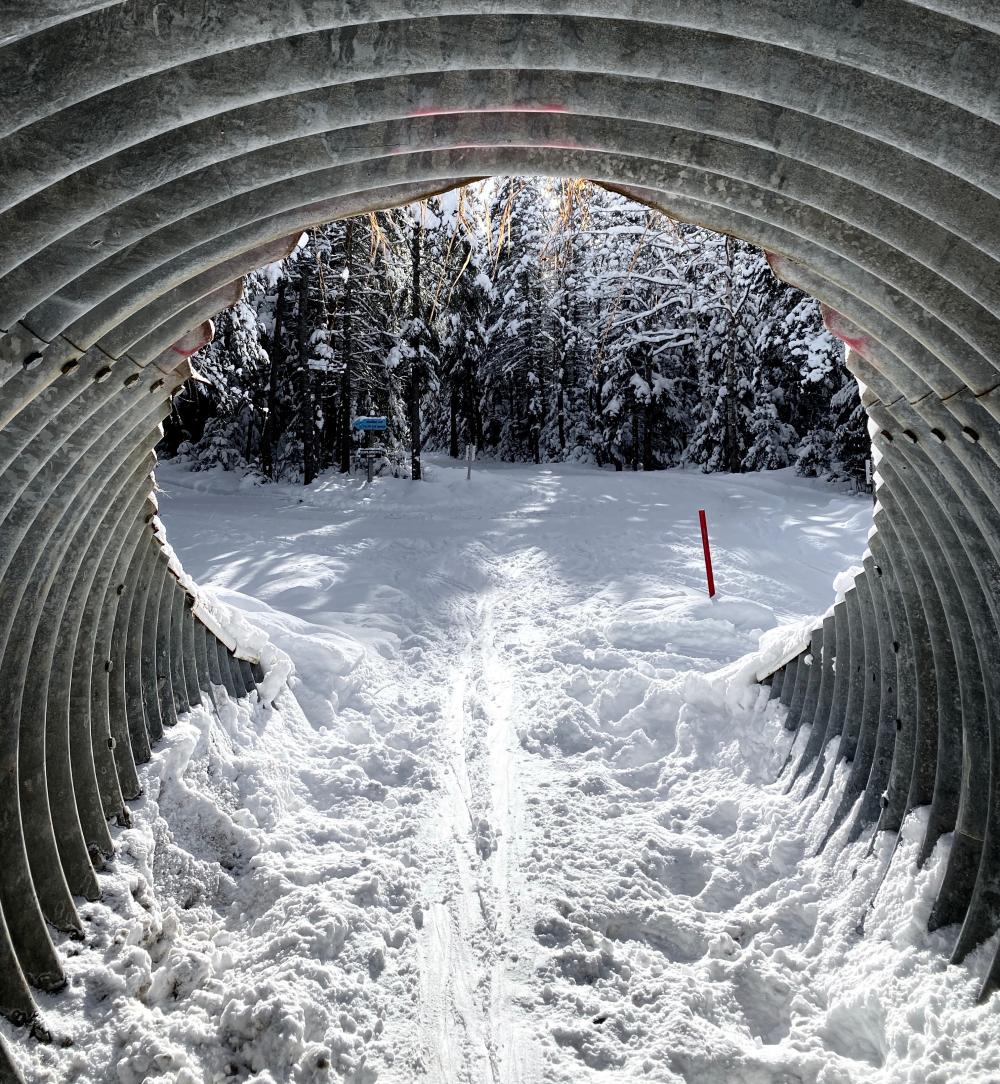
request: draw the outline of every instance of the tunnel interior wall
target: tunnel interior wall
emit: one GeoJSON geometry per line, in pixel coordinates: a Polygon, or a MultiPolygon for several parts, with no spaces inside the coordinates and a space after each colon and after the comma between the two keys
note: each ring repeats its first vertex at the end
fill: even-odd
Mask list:
{"type": "MultiPolygon", "coordinates": [[[[165,548],[149,481],[160,424],[214,313],[234,301],[245,273],[284,255],[304,228],[496,174],[585,175],[687,220],[764,247],[777,274],[823,301],[828,327],[845,341],[871,422],[878,499],[865,567],[796,655],[760,678],[787,707],[787,726],[803,730],[784,777],[805,794],[824,786],[831,757],[849,763],[846,788],[830,830],[896,832],[911,809],[929,807],[921,859],[948,833],[954,842],[930,925],[955,927],[954,958],[959,961],[1000,926],[1000,429],[1000,91],[1000,9],[990,0],[745,0],[490,0],[373,0],[363,8],[338,0],[42,0],[30,5],[0,0],[0,681],[4,710],[0,728],[0,1011],[45,1035],[31,989],[57,990],[64,978],[50,930],[81,933],[76,901],[97,894],[96,872],[112,850],[108,819],[127,820],[141,762],[181,711],[207,697],[253,693],[259,660],[225,632],[165,548]]],[[[983,993],[996,986],[1000,964],[993,962],[983,993]]]]}

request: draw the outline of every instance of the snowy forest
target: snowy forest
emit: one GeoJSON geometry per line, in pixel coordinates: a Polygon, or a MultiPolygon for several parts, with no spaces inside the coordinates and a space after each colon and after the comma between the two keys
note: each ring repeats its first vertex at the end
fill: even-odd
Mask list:
{"type": "Polygon", "coordinates": [[[710,471],[744,472],[792,466],[802,475],[860,481],[870,449],[856,382],[844,368],[842,346],[823,328],[817,302],[775,279],[762,252],[738,240],[686,225],[588,181],[498,177],[412,205],[329,224],[302,236],[293,255],[250,276],[243,301],[217,318],[215,340],[195,359],[199,375],[175,400],[159,453],[187,458],[193,466],[250,470],[265,479],[309,482],[325,469],[350,470],[359,446],[376,440],[351,428],[357,415],[385,415],[389,430],[376,436],[394,470],[419,478],[421,448],[463,456],[470,444],[482,455],[525,461],[579,460],[617,469],[654,470],[689,462],[710,471]]]}

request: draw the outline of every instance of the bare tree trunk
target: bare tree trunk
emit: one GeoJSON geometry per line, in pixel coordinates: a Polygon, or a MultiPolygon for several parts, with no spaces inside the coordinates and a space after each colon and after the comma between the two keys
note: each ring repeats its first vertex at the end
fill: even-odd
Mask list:
{"type": "Polygon", "coordinates": [[[313,394],[311,374],[308,364],[308,328],[307,319],[308,281],[306,268],[304,264],[300,269],[298,294],[297,336],[300,393],[299,426],[303,452],[303,481],[306,486],[315,478],[314,434],[315,424],[313,394]]]}
{"type": "Polygon", "coordinates": [[[558,439],[560,451],[564,451],[566,446],[565,406],[566,372],[566,344],[565,323],[564,323],[559,337],[562,341],[560,346],[558,339],[554,339],[553,348],[553,366],[556,372],[558,380],[557,403],[557,419],[558,439]]]}
{"type": "Polygon", "coordinates": [[[631,420],[632,437],[631,458],[631,464],[633,472],[638,471],[639,461],[639,426],[638,405],[633,396],[633,406],[631,420]]]}
{"type": "Polygon", "coordinates": [[[738,343],[738,316],[742,303],[737,304],[734,294],[734,278],[735,264],[733,239],[727,236],[725,245],[728,285],[727,291],[729,320],[728,325],[728,349],[725,374],[726,400],[725,411],[725,441],[724,458],[730,473],[741,473],[742,465],[739,444],[737,409],[737,365],[738,343]]]}
{"type": "Polygon", "coordinates": [[[450,393],[450,432],[449,453],[451,457],[457,459],[459,455],[458,420],[459,390],[453,380],[450,393]]]}
{"type": "Polygon", "coordinates": [[[736,338],[735,329],[731,327],[730,334],[731,339],[730,352],[726,369],[726,423],[725,427],[727,467],[731,473],[741,473],[742,466],[739,446],[737,416],[736,351],[736,338]]]}
{"type": "Polygon", "coordinates": [[[652,393],[652,384],[653,378],[651,361],[647,358],[645,366],[644,377],[649,394],[643,408],[642,465],[644,471],[651,471],[655,469],[653,454],[653,432],[655,412],[655,405],[652,393]]]}
{"type": "Polygon", "coordinates": [[[339,468],[342,473],[348,473],[350,468],[352,409],[353,357],[353,285],[354,277],[353,254],[353,242],[354,222],[349,219],[346,226],[345,253],[347,276],[344,295],[343,322],[343,355],[344,367],[340,384],[339,468]]]}
{"type": "Polygon", "coordinates": [[[575,228],[576,206],[574,197],[570,210],[570,232],[564,245],[565,263],[563,274],[563,291],[561,301],[561,342],[560,355],[557,360],[559,385],[558,394],[558,438],[561,451],[565,451],[567,440],[565,419],[567,391],[571,383],[571,366],[572,356],[575,352],[577,328],[577,289],[575,275],[575,250],[572,232],[575,228]]]}
{"type": "Polygon", "coordinates": [[[274,324],[270,354],[269,376],[267,398],[267,414],[261,435],[261,463],[265,474],[273,480],[275,476],[274,449],[277,437],[277,417],[279,374],[284,355],[282,339],[285,310],[285,297],[286,281],[282,276],[278,281],[274,324]]]}
{"type": "Polygon", "coordinates": [[[537,426],[534,441],[534,460],[536,464],[541,462],[540,453],[541,432],[545,425],[546,383],[545,359],[546,355],[541,339],[543,332],[543,322],[540,289],[540,285],[536,282],[533,289],[535,316],[532,323],[534,336],[534,341],[532,351],[536,361],[535,369],[538,382],[537,386],[538,392],[537,400],[538,404],[537,426]]]}
{"type": "Polygon", "coordinates": [[[411,316],[414,330],[413,341],[414,356],[411,362],[408,396],[408,411],[411,440],[411,480],[421,480],[421,431],[420,400],[421,390],[420,357],[419,353],[421,337],[417,331],[417,323],[421,310],[421,225],[414,222],[411,246],[412,270],[411,301],[411,316]]]}
{"type": "Polygon", "coordinates": [[[557,407],[558,413],[558,436],[560,451],[564,451],[566,446],[566,438],[564,412],[564,403],[565,395],[564,384],[562,378],[562,370],[560,370],[560,381],[558,393],[557,407]]]}
{"type": "Polygon", "coordinates": [[[473,414],[473,424],[474,438],[473,443],[481,450],[484,446],[484,442],[483,417],[479,397],[478,388],[475,388],[472,408],[473,414]]]}
{"type": "Polygon", "coordinates": [[[478,447],[482,447],[482,421],[478,403],[478,389],[476,385],[472,362],[467,357],[463,361],[463,411],[465,419],[465,430],[467,438],[478,447]]]}

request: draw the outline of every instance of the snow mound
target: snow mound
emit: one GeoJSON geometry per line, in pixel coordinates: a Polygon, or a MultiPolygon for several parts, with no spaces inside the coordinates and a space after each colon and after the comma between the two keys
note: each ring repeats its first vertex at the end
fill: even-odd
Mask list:
{"type": "Polygon", "coordinates": [[[616,647],[643,650],[666,650],[695,659],[720,660],[744,649],[777,623],[774,612],[770,607],[748,599],[728,596],[710,599],[692,592],[669,597],[658,596],[635,600],[620,609],[606,628],[607,639],[616,647]]]}

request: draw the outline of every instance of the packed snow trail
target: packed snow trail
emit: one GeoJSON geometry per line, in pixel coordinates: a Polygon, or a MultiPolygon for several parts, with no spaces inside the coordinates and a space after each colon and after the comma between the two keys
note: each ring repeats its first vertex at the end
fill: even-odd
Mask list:
{"type": "Polygon", "coordinates": [[[295,667],[287,689],[275,660],[265,703],[233,703],[220,691],[218,719],[198,708],[170,732],[143,776],[146,791],[102,881],[103,900],[83,907],[88,940],[68,946],[70,989],[44,1003],[58,1043],[32,1047],[32,1080],[175,1084],[222,1081],[471,1084],[869,1084],[965,1084],[1000,1080],[1000,998],[976,1008],[974,972],[990,957],[988,948],[960,969],[946,965],[952,931],[923,932],[948,840],[919,874],[912,872],[918,825],[906,826],[889,874],[870,908],[894,838],[816,853],[843,782],[838,772],[823,803],[772,783],[790,745],[776,705],[748,681],[738,661],[770,626],[824,611],[834,576],[863,552],[871,504],[783,472],[735,478],[680,471],[631,476],[581,467],[484,466],[466,483],[463,467],[432,457],[426,483],[322,478],[310,487],[258,486],[235,475],[161,466],[163,518],[185,566],[223,602],[263,629],[295,667]],[[707,508],[720,597],[706,599],[697,510],[707,508]]]}

